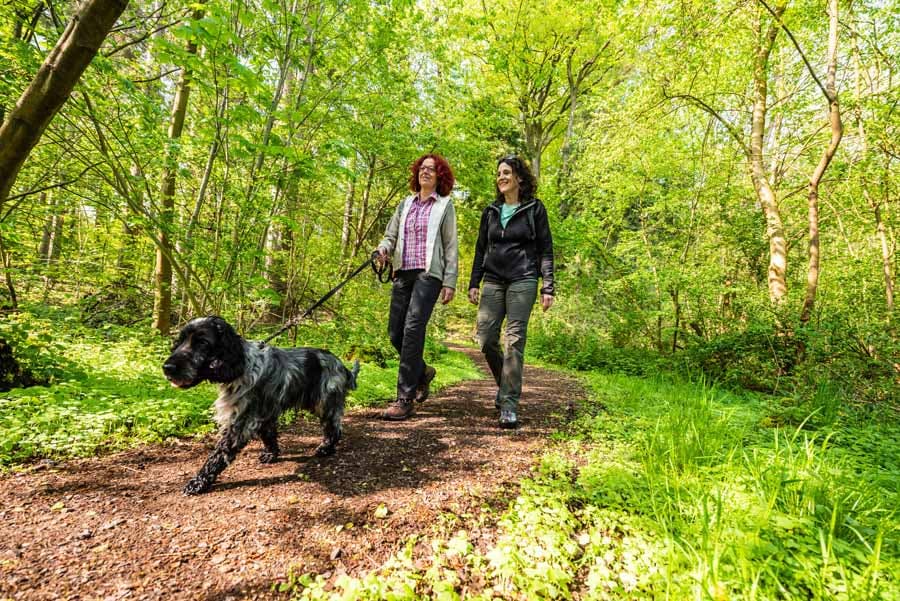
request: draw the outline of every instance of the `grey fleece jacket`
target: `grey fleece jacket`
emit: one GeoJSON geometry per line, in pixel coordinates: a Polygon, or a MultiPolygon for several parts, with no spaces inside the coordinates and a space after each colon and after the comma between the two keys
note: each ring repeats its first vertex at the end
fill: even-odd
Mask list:
{"type": "MultiPolygon", "coordinates": [[[[458,273],[458,246],[455,208],[449,195],[437,197],[431,210],[427,227],[426,256],[427,274],[441,280],[443,286],[455,289],[458,273]]],[[[401,270],[405,233],[404,224],[415,195],[408,195],[397,207],[385,231],[384,237],[378,246],[378,250],[385,250],[392,254],[392,262],[394,270],[401,270]]]]}

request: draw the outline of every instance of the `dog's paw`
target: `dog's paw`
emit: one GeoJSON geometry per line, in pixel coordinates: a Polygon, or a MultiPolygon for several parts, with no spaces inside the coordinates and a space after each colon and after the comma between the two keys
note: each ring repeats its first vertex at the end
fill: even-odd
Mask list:
{"type": "Polygon", "coordinates": [[[263,451],[258,458],[259,462],[263,464],[270,464],[276,462],[278,458],[278,453],[275,453],[267,451],[263,451]]]}
{"type": "Polygon", "coordinates": [[[198,495],[206,492],[211,489],[212,484],[200,478],[192,478],[185,486],[183,490],[183,495],[189,496],[198,495]]]}
{"type": "Polygon", "coordinates": [[[333,455],[336,451],[335,445],[331,444],[321,443],[315,450],[315,456],[319,457],[323,457],[333,455]]]}

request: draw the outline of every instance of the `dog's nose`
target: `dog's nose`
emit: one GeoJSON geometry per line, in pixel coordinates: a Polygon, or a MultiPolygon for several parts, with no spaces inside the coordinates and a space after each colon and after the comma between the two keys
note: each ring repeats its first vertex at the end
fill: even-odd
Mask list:
{"type": "Polygon", "coordinates": [[[177,370],[177,366],[173,363],[166,362],[163,366],[163,370],[165,375],[169,376],[173,376],[177,370]]]}

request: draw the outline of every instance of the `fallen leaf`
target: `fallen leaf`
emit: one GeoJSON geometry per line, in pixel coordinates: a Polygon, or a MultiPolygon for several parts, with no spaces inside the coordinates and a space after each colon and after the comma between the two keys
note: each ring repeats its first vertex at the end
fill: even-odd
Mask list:
{"type": "Polygon", "coordinates": [[[64,502],[60,501],[51,506],[51,511],[60,511],[65,508],[64,502]]]}
{"type": "Polygon", "coordinates": [[[385,504],[381,503],[378,507],[374,512],[374,516],[379,519],[383,519],[386,518],[389,512],[385,504]]]}

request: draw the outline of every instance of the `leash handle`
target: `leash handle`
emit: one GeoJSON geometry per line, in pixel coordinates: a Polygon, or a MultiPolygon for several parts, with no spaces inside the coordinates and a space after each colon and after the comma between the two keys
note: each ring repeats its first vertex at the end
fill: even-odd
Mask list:
{"type": "Polygon", "coordinates": [[[371,253],[371,262],[372,268],[379,282],[383,284],[391,283],[393,279],[394,273],[392,262],[379,263],[377,259],[381,254],[376,250],[371,253]],[[387,276],[385,279],[382,275],[387,271],[387,276]],[[380,266],[375,266],[380,263],[380,266]]]}

